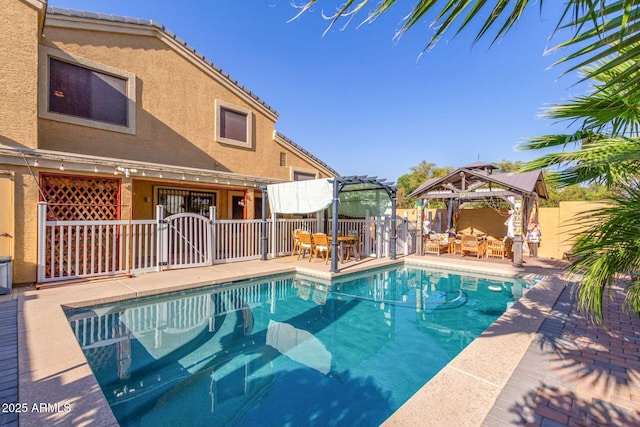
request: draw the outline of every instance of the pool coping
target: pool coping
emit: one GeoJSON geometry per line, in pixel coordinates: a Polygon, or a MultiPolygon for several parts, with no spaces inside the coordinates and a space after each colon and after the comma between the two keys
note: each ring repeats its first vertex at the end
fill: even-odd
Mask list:
{"type": "Polygon", "coordinates": [[[433,266],[451,269],[512,276],[531,277],[542,274],[547,275],[503,316],[453,360],[386,421],[384,425],[422,425],[427,416],[431,425],[479,426],[523,356],[545,317],[565,286],[560,277],[561,269],[539,269],[515,268],[508,265],[497,265],[410,256],[396,261],[378,260],[334,274],[285,259],[226,264],[187,270],[177,270],[146,274],[130,278],[113,278],[36,290],[32,287],[14,289],[18,292],[19,401],[30,409],[19,415],[20,426],[99,424],[103,426],[118,426],[117,422],[68,324],[62,307],[78,307],[117,301],[272,275],[296,272],[328,279],[394,264],[433,266]],[[47,405],[43,411],[37,410],[41,404],[47,405]]]}
{"type": "MultiPolygon", "coordinates": [[[[424,425],[428,419],[428,425],[441,426],[448,425],[460,427],[481,426],[488,414],[533,341],[538,331],[565,287],[565,283],[559,271],[543,276],[538,272],[532,275],[542,279],[495,322],[438,373],[382,424],[384,426],[405,426],[424,425]]],[[[514,275],[530,279],[531,273],[514,275]]],[[[414,264],[434,265],[418,262],[414,264]]]]}

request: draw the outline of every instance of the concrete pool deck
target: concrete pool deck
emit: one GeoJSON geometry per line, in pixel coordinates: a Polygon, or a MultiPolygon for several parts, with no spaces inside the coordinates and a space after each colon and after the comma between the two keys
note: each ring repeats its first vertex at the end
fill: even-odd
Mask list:
{"type": "MultiPolygon", "coordinates": [[[[607,312],[609,329],[588,325],[575,310],[575,305],[562,279],[564,264],[558,260],[529,259],[523,268],[514,268],[510,264],[492,263],[457,258],[408,256],[395,262],[502,275],[516,275],[543,278],[519,302],[453,360],[386,421],[385,425],[473,426],[534,425],[640,425],[640,322],[620,314],[620,291],[607,312]]],[[[312,262],[288,257],[265,262],[256,261],[147,274],[129,278],[114,278],[40,289],[16,288],[13,295],[0,297],[0,302],[17,299],[18,403],[27,404],[28,410],[19,414],[19,426],[61,425],[118,425],[67,322],[62,306],[76,307],[268,275],[297,271],[326,278],[331,276],[323,261],[312,262]],[[45,404],[42,411],[35,410],[33,404],[45,404]]],[[[386,259],[341,264],[344,274],[395,263],[386,259]]]]}

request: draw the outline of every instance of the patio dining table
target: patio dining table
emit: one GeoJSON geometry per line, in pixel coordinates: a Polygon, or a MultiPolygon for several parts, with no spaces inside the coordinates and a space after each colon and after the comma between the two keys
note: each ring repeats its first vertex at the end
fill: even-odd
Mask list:
{"type": "MultiPolygon", "coordinates": [[[[340,262],[344,263],[345,261],[343,255],[342,257],[343,250],[343,246],[346,242],[347,243],[357,244],[359,239],[357,236],[338,236],[339,250],[338,255],[340,262]]],[[[332,240],[332,236],[328,236],[328,237],[330,244],[332,240]]],[[[356,253],[357,253],[359,257],[359,253],[356,248],[356,253]]]]}

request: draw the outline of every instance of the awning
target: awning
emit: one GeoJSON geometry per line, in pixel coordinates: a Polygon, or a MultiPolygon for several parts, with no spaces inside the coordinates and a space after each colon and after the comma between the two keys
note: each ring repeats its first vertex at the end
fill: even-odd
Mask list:
{"type": "MultiPolygon", "coordinates": [[[[333,203],[333,179],[348,179],[339,177],[334,178],[290,182],[268,185],[267,188],[269,205],[272,213],[289,214],[307,214],[324,210],[333,203]]],[[[380,182],[362,179],[354,180],[340,184],[339,203],[339,214],[351,217],[365,217],[367,213],[371,216],[378,216],[391,215],[391,200],[385,188],[380,182]]]]}
{"type": "Polygon", "coordinates": [[[315,180],[298,181],[269,185],[267,187],[269,205],[272,213],[291,214],[303,214],[317,212],[325,209],[332,203],[333,186],[329,179],[317,179],[315,180]]]}

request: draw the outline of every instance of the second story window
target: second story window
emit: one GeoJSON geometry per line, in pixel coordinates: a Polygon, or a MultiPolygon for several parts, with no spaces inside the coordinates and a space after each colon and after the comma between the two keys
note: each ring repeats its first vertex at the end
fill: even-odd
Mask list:
{"type": "Polygon", "coordinates": [[[62,61],[55,58],[50,58],[49,65],[50,76],[49,85],[49,111],[122,126],[128,126],[128,112],[127,83],[126,79],[121,78],[80,66],[62,61]]]}
{"type": "Polygon", "coordinates": [[[46,65],[40,68],[39,114],[42,118],[84,126],[124,133],[135,134],[135,102],[136,76],[132,73],[90,60],[72,56],[62,51],[49,48],[41,48],[41,63],[46,65]]]}
{"type": "Polygon", "coordinates": [[[293,167],[293,165],[290,169],[290,179],[293,181],[301,181],[318,179],[319,175],[317,171],[312,170],[298,167],[293,167]]]}
{"type": "Polygon", "coordinates": [[[216,141],[226,144],[234,145],[247,148],[252,148],[253,132],[253,116],[251,110],[240,107],[218,100],[216,102],[216,141]]]}

